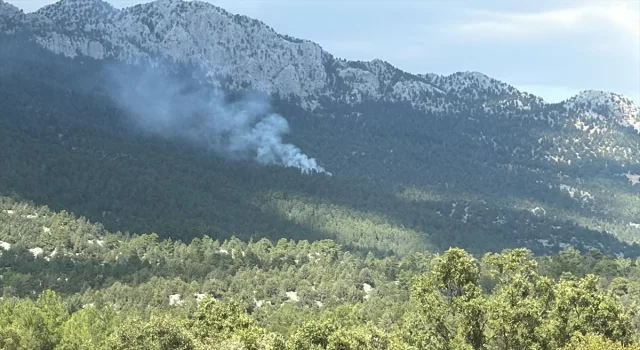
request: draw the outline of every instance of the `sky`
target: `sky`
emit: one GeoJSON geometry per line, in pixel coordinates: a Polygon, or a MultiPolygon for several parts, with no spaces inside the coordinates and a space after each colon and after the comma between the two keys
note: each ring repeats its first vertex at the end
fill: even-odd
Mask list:
{"type": "MultiPolygon", "coordinates": [[[[365,61],[379,58],[411,73],[436,73],[445,75],[460,71],[477,71],[539,96],[550,102],[558,102],[588,89],[609,91],[624,94],[640,105],[640,0],[340,0],[206,0],[230,12],[244,15],[261,20],[282,34],[313,41],[335,56],[348,59],[365,61]]],[[[28,13],[56,0],[8,0],[28,13]]],[[[132,6],[149,0],[107,0],[117,8],[132,6]]]]}

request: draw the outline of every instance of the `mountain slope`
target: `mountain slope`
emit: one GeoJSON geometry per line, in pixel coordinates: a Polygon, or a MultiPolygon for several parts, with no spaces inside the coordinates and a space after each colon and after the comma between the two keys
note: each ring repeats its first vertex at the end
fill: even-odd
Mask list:
{"type": "MultiPolygon", "coordinates": [[[[1,334],[0,341],[23,349],[63,347],[97,349],[130,348],[134,342],[140,348],[176,348],[175,331],[182,329],[184,340],[197,340],[198,334],[215,334],[216,338],[208,347],[226,347],[220,339],[238,334],[229,348],[238,348],[238,338],[257,349],[301,349],[300,342],[288,342],[289,346],[270,346],[269,339],[306,340],[314,333],[330,340],[315,340],[332,345],[317,348],[334,348],[357,341],[350,349],[428,348],[438,341],[446,347],[462,342],[433,337],[424,345],[424,334],[442,323],[432,314],[451,315],[460,309],[448,310],[447,295],[431,281],[444,285],[449,275],[440,271],[463,271],[470,281],[463,287],[451,280],[451,288],[478,290],[471,296],[460,296],[450,305],[475,309],[473,323],[489,319],[488,328],[481,326],[487,349],[500,349],[504,343],[522,339],[521,332],[511,332],[496,341],[494,336],[507,324],[528,327],[528,334],[545,334],[539,341],[545,347],[553,334],[557,349],[572,336],[562,319],[587,331],[636,343],[639,339],[638,315],[633,312],[640,286],[640,264],[630,259],[616,258],[592,251],[585,254],[569,249],[553,256],[533,257],[524,249],[486,255],[479,260],[459,249],[452,249],[441,255],[414,253],[404,257],[377,258],[370,254],[363,256],[348,251],[331,241],[293,241],[282,239],[275,244],[264,239],[254,242],[242,242],[236,239],[220,241],[203,236],[188,243],[160,239],[155,235],[130,236],[106,232],[102,226],[71,215],[24,203],[15,203],[0,196],[0,203],[14,206],[14,210],[0,211],[0,225],[10,230],[0,233],[1,334]],[[248,324],[258,325],[274,333],[256,346],[246,337],[248,324]],[[533,322],[514,320],[505,310],[529,313],[533,306],[539,311],[533,322]],[[194,318],[225,332],[194,332],[194,318]],[[503,293],[518,288],[526,292],[515,303],[503,293]],[[441,301],[439,309],[415,302],[435,299],[441,301]],[[363,338],[363,329],[376,332],[363,338]],[[139,332],[141,327],[158,333],[139,332]],[[397,340],[396,348],[385,339],[397,340]],[[18,238],[14,244],[3,241],[18,238]],[[224,312],[224,305],[235,307],[224,312]],[[605,313],[598,305],[607,305],[605,313]]],[[[452,316],[450,330],[465,329],[452,316]]],[[[186,349],[196,348],[187,341],[186,349]]]]}
{"type": "Polygon", "coordinates": [[[155,231],[165,236],[184,238],[207,234],[217,237],[331,238],[357,249],[404,254],[411,251],[462,246],[476,252],[526,245],[541,254],[571,246],[637,255],[640,238],[640,188],[631,182],[640,171],[640,138],[637,133],[638,110],[631,101],[610,93],[585,92],[561,104],[547,104],[539,98],[477,72],[461,72],[448,76],[408,74],[382,61],[356,62],[337,59],[313,43],[280,35],[261,22],[229,13],[208,3],[164,0],[118,10],[99,0],[63,0],[26,16],[3,2],[0,17],[4,54],[3,95],[3,168],[17,170],[3,175],[3,190],[101,221],[111,230],[155,231]],[[123,128],[130,112],[114,101],[112,92],[102,84],[104,72],[122,61],[131,64],[131,73],[154,66],[188,85],[203,89],[220,88],[231,94],[253,89],[271,94],[270,109],[286,117],[292,132],[285,138],[319,160],[334,177],[301,176],[292,170],[221,160],[200,149],[155,135],[142,137],[123,128]]]}

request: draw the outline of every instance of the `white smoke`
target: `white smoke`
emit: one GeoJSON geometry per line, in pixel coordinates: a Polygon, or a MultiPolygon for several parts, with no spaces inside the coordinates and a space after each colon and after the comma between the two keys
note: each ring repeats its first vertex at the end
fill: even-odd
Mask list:
{"type": "Polygon", "coordinates": [[[117,69],[110,69],[109,76],[117,85],[110,89],[114,98],[128,113],[134,126],[144,132],[163,137],[184,140],[212,151],[224,157],[234,159],[252,159],[263,165],[277,165],[297,168],[304,174],[316,172],[331,175],[314,159],[307,156],[297,146],[283,142],[283,136],[290,132],[289,124],[283,116],[270,112],[270,107],[266,97],[248,93],[241,99],[231,102],[219,91],[196,89],[189,90],[186,84],[149,70],[141,74],[126,73],[117,69]]]}
{"type": "Polygon", "coordinates": [[[309,157],[301,152],[299,148],[292,144],[283,143],[281,136],[289,132],[289,126],[287,120],[281,116],[276,114],[270,114],[255,125],[248,134],[243,134],[238,140],[241,146],[247,146],[251,149],[255,149],[256,153],[255,160],[262,164],[279,164],[288,167],[294,167],[299,169],[304,173],[309,173],[313,171],[324,173],[331,175],[331,173],[326,172],[324,168],[318,165],[315,159],[309,157]]]}

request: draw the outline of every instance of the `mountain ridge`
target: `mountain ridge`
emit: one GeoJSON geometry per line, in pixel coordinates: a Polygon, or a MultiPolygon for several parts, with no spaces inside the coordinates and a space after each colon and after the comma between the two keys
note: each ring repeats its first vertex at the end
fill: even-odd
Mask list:
{"type": "MultiPolygon", "coordinates": [[[[80,54],[98,59],[113,57],[123,60],[150,60],[155,53],[163,53],[176,62],[189,62],[204,67],[209,83],[214,84],[220,76],[231,75],[237,89],[248,83],[254,88],[277,93],[283,96],[292,95],[302,98],[304,107],[312,110],[318,106],[318,97],[326,96],[356,104],[366,98],[408,102],[430,113],[450,113],[461,108],[444,101],[444,95],[457,97],[463,103],[512,103],[526,110],[540,108],[548,104],[541,98],[478,72],[461,71],[449,75],[425,74],[412,74],[402,71],[388,63],[377,59],[369,62],[352,61],[336,58],[316,43],[283,35],[261,21],[240,15],[234,15],[219,7],[202,1],[160,0],[118,9],[103,0],[63,0],[23,15],[28,28],[40,27],[37,42],[52,51],[70,57],[80,54]],[[335,96],[331,83],[337,79],[347,80],[351,91],[345,96],[335,96]],[[236,56],[224,52],[231,50],[258,51],[255,56],[239,62],[236,56]],[[325,68],[332,60],[337,71],[334,77],[325,68]],[[281,45],[290,46],[284,50],[274,54],[274,48],[281,45]],[[495,101],[483,101],[480,96],[493,96],[495,101]],[[232,42],[232,37],[242,37],[239,43],[232,42]],[[273,60],[277,56],[286,56],[279,60],[273,60]],[[242,45],[246,41],[252,45],[242,45]]],[[[628,99],[624,99],[626,104],[622,112],[635,112],[635,116],[624,118],[640,132],[636,106],[628,99]]],[[[15,20],[15,10],[0,10],[15,20]]],[[[559,103],[564,105],[580,97],[580,94],[559,103]]]]}

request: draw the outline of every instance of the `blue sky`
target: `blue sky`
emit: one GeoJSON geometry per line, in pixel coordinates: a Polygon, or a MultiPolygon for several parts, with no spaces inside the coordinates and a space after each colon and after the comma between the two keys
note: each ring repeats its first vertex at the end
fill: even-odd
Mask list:
{"type": "MultiPolygon", "coordinates": [[[[368,60],[380,58],[408,72],[448,74],[458,71],[478,71],[554,102],[567,98],[582,90],[591,89],[610,91],[624,94],[640,104],[640,0],[426,0],[420,1],[392,0],[208,0],[230,12],[246,15],[263,21],[281,33],[314,41],[336,56],[354,60],[368,60]]],[[[8,0],[28,13],[55,0],[8,0]]],[[[132,0],[109,0],[116,7],[121,8],[148,1],[132,0]]]]}

